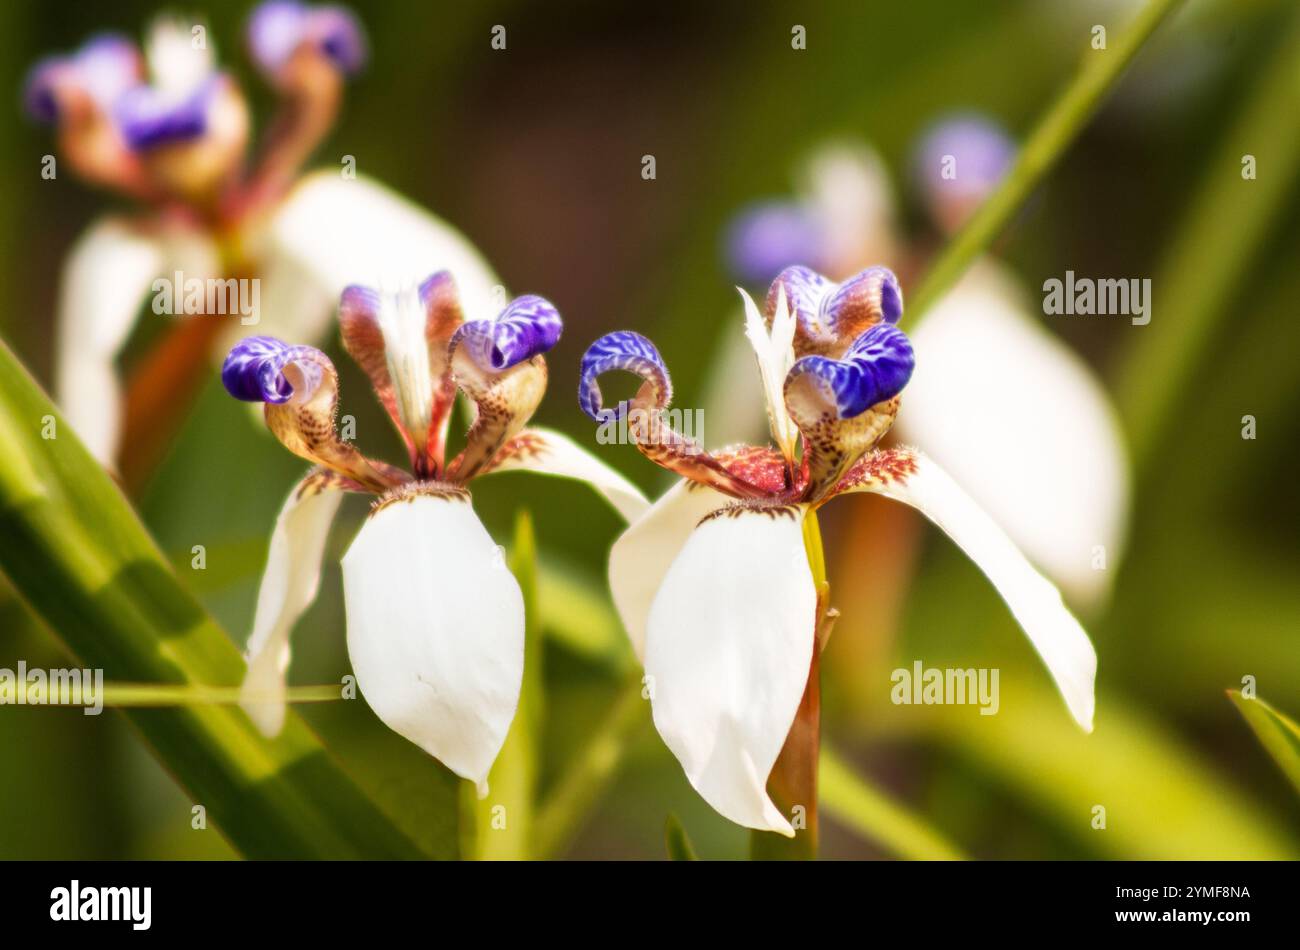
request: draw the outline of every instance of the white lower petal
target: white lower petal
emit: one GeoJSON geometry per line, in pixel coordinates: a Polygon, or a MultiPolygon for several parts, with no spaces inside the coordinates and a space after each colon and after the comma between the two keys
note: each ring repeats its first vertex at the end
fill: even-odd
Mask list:
{"type": "Polygon", "coordinates": [[[1081,604],[1103,600],[1120,558],[1129,487],[1121,435],[1108,397],[1083,361],[1040,326],[1027,309],[1022,290],[990,262],[981,262],[924,318],[913,334],[917,368],[904,394],[896,429],[905,441],[923,446],[1008,532],[1028,555],[1081,604]],[[1104,549],[1105,569],[1095,569],[1098,545],[1104,549]]]}
{"type": "Polygon", "coordinates": [[[702,518],[728,503],[729,498],[715,489],[683,479],[661,497],[614,542],[609,556],[608,573],[613,602],[627,632],[638,660],[644,662],[645,632],[651,605],[669,568],[702,518]]]}
{"type": "Polygon", "coordinates": [[[55,383],[55,398],[68,422],[97,460],[111,467],[117,454],[121,426],[122,396],[116,361],[144,303],[155,300],[163,307],[179,311],[185,288],[175,286],[178,272],[183,280],[211,278],[216,272],[216,255],[207,236],[183,226],[146,225],[111,216],[96,223],[75,243],[66,260],[60,288],[55,383]]]}
{"type": "Polygon", "coordinates": [[[120,436],[121,392],[115,365],[116,355],[129,335],[141,305],[154,280],[162,274],[164,263],[162,244],[158,237],[120,219],[110,218],[99,221],[72,247],[64,266],[58,310],[58,335],[55,378],[56,399],[65,417],[98,462],[112,466],[120,436]]]}
{"type": "Polygon", "coordinates": [[[273,737],[282,729],[285,716],[286,672],[291,658],[290,635],[297,620],[315,599],[325,544],[331,524],[343,497],[343,491],[322,485],[319,475],[312,475],[294,488],[277,518],[259,591],[252,632],[245,652],[248,668],[241,691],[241,705],[263,733],[273,737]]]}
{"type": "Polygon", "coordinates": [[[807,684],[814,642],[816,595],[802,536],[803,509],[788,507],[763,510],[728,508],[707,519],[693,532],[668,571],[651,607],[646,634],[645,666],[656,728],[682,765],[691,784],[714,809],[739,825],[794,836],[792,825],[775,807],[766,792],[766,782],[785,742],[807,684]]]}
{"type": "Polygon", "coordinates": [[[349,653],[361,692],[382,722],[476,785],[485,796],[489,771],[505,740],[519,700],[524,664],[524,607],[521,589],[505,563],[504,553],[484,530],[463,490],[431,495],[413,490],[385,504],[370,516],[342,560],[349,653]]]}
{"type": "Polygon", "coordinates": [[[503,448],[485,472],[526,471],[574,479],[585,482],[607,499],[626,522],[633,522],[649,510],[650,504],[638,488],[623,476],[563,434],[546,428],[530,427],[517,435],[503,448]]]}
{"type": "Polygon", "coordinates": [[[1084,629],[1063,603],[1059,591],[1037,571],[990,516],[935,462],[916,452],[913,471],[901,477],[888,478],[862,487],[915,507],[943,530],[975,563],[993,583],[1049,669],[1073,717],[1085,731],[1092,731],[1094,708],[1094,687],[1097,661],[1095,651],[1084,629]]]}
{"type": "Polygon", "coordinates": [[[447,223],[364,175],[345,180],[337,171],[324,170],[305,176],[276,211],[259,243],[259,253],[269,265],[282,256],[294,260],[330,296],[331,312],[344,288],[353,283],[372,287],[388,281],[418,281],[436,271],[449,270],[454,277],[466,319],[488,319],[500,311],[505,302],[498,278],[470,242],[447,223]]]}

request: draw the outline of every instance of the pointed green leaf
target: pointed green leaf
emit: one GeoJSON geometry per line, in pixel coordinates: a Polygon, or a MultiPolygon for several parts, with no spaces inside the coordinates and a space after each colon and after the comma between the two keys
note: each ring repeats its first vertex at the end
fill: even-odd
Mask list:
{"type": "Polygon", "coordinates": [[[695,861],[699,860],[696,852],[683,826],[677,816],[673,813],[668,813],[665,824],[665,834],[666,846],[669,859],[673,861],[695,861]]]}
{"type": "MultiPolygon", "coordinates": [[[[236,687],[242,679],[244,664],[233,643],[178,580],[116,485],[98,466],[7,346],[0,342],[0,566],[22,598],[86,666],[104,670],[105,679],[193,687],[236,687]]],[[[292,710],[279,737],[266,740],[237,707],[207,704],[170,708],[138,709],[125,713],[195,801],[245,856],[266,858],[418,858],[424,853],[375,805],[292,710]]]]}
{"type": "Polygon", "coordinates": [[[820,758],[820,803],[824,814],[900,857],[919,860],[957,860],[966,857],[922,819],[855,774],[847,763],[823,743],[820,758]]]}
{"type": "Polygon", "coordinates": [[[1244,697],[1239,690],[1229,690],[1227,695],[1236,706],[1267,751],[1299,792],[1300,790],[1300,729],[1294,721],[1261,699],[1244,697]]]}

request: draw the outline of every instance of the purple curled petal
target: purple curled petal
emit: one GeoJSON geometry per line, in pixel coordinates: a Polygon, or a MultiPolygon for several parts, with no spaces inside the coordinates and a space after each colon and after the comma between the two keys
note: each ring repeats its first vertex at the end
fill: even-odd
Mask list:
{"type": "Polygon", "coordinates": [[[351,11],[341,7],[325,7],[315,12],[308,32],[325,54],[344,74],[355,75],[364,66],[367,56],[367,45],[364,31],[358,20],[351,11]]]}
{"type": "Polygon", "coordinates": [[[563,327],[559,311],[547,299],[534,295],[517,297],[497,317],[490,320],[474,320],[460,326],[452,336],[452,347],[462,348],[481,369],[492,372],[500,372],[550,350],[560,338],[563,327]]]}
{"type": "Polygon", "coordinates": [[[787,267],[778,274],[771,284],[766,301],[766,311],[769,317],[774,314],[779,293],[784,290],[787,305],[795,316],[802,335],[813,340],[824,336],[822,308],[836,286],[831,280],[809,267],[801,265],[787,267]]]}
{"type": "Polygon", "coordinates": [[[980,199],[995,187],[1011,167],[1016,155],[1016,144],[999,124],[978,113],[963,113],[942,118],[933,124],[923,136],[917,150],[916,174],[919,185],[927,200],[932,204],[954,199],[980,199]]]}
{"type": "Polygon", "coordinates": [[[31,118],[40,123],[50,125],[57,121],[59,112],[55,88],[55,83],[60,72],[68,68],[65,60],[57,57],[49,57],[38,62],[28,73],[23,85],[23,97],[24,109],[31,118]]]}
{"type": "Polygon", "coordinates": [[[76,51],[68,55],[47,57],[39,62],[30,70],[24,83],[23,105],[30,117],[50,125],[59,119],[59,111],[55,84],[62,76],[74,83],[96,102],[102,109],[109,110],[126,91],[142,83],[142,64],[137,48],[129,39],[117,33],[102,33],[91,37],[76,51]]]}
{"type": "Polygon", "coordinates": [[[582,359],[580,368],[579,403],[584,412],[595,421],[602,422],[622,416],[626,410],[626,402],[621,402],[615,410],[604,407],[598,381],[599,376],[611,370],[622,370],[630,372],[654,384],[661,394],[660,403],[665,406],[671,395],[671,383],[666,366],[654,344],[647,338],[633,331],[616,331],[601,337],[589,346],[582,359]]]}
{"type": "Polygon", "coordinates": [[[877,266],[864,270],[843,282],[835,292],[826,299],[824,316],[829,329],[839,337],[846,331],[851,332],[864,324],[881,322],[896,324],[903,313],[902,291],[896,276],[887,267],[877,266]]]}
{"type": "Polygon", "coordinates": [[[327,364],[328,360],[314,348],[302,345],[291,345],[271,336],[256,336],[243,339],[233,348],[224,362],[221,375],[223,384],[231,396],[244,401],[284,404],[296,395],[302,400],[310,398],[322,379],[322,360],[327,364]],[[304,391],[299,392],[283,373],[290,363],[299,363],[304,391]]]}
{"type": "Polygon", "coordinates": [[[246,30],[247,42],[253,60],[264,71],[273,72],[285,63],[297,48],[303,37],[308,11],[304,4],[288,0],[269,0],[256,8],[250,16],[246,30]]]}
{"type": "Polygon", "coordinates": [[[119,100],[114,111],[117,124],[128,146],[134,151],[144,151],[154,147],[199,139],[207,130],[211,107],[226,80],[222,75],[212,75],[191,92],[179,98],[149,86],[139,86],[128,91],[119,100]]]}
{"type": "Polygon", "coordinates": [[[312,8],[295,0],[270,0],[258,7],[250,17],[247,29],[247,39],[252,58],[263,72],[274,73],[285,65],[303,43],[312,43],[340,70],[348,75],[355,74],[364,64],[367,52],[364,31],[354,15],[343,7],[312,8]]]}
{"type": "Polygon", "coordinates": [[[143,68],[140,56],[135,44],[121,34],[103,33],[90,38],[75,55],[75,65],[80,80],[89,93],[105,108],[110,108],[120,96],[143,82],[143,68]]]}
{"type": "Polygon", "coordinates": [[[855,417],[881,401],[888,400],[902,391],[912,374],[915,362],[913,349],[905,333],[891,324],[877,324],[859,336],[841,360],[820,356],[807,356],[795,362],[786,382],[803,375],[813,375],[820,381],[839,418],[846,419],[855,417]]]}
{"type": "Polygon", "coordinates": [[[377,317],[380,305],[380,295],[377,290],[360,285],[348,285],[342,292],[340,300],[340,310],[350,310],[355,313],[373,319],[377,317]]]}
{"type": "Polygon", "coordinates": [[[749,284],[765,284],[794,261],[803,261],[819,267],[823,265],[826,241],[815,215],[799,203],[773,201],[752,206],[744,210],[733,220],[726,237],[726,252],[728,265],[736,279],[749,284]]]}

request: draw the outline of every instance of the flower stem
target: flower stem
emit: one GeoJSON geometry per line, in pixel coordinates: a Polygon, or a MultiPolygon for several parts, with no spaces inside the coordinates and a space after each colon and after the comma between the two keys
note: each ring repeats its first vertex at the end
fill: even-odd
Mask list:
{"type": "Polygon", "coordinates": [[[565,767],[564,776],[537,809],[533,829],[532,854],[540,859],[559,856],[581,825],[622,762],[624,754],[649,718],[641,680],[637,678],[628,682],[621,690],[605,720],[585,747],[577,761],[565,767]]]}
{"type": "Polygon", "coordinates": [[[807,685],[785,743],[768,779],[767,790],[776,808],[790,820],[795,829],[795,837],[791,839],[769,832],[751,832],[751,859],[756,860],[811,860],[816,858],[818,845],[818,818],[817,793],[820,746],[820,653],[834,612],[829,609],[829,585],[826,579],[824,553],[816,513],[809,510],[804,522],[804,542],[817,596],[813,632],[814,643],[807,685]]]}
{"type": "Polygon", "coordinates": [[[1018,155],[1013,168],[980,207],[929,270],[912,297],[905,319],[913,323],[954,285],[977,255],[997,236],[1086,125],[1106,95],[1153,32],[1181,4],[1182,0],[1150,0],[1110,49],[1086,51],[1091,60],[1076,75],[1035,126],[1018,155]]]}

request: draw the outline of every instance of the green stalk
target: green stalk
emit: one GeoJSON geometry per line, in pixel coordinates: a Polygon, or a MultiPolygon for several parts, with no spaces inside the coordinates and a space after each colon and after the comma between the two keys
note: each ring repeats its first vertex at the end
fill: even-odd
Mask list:
{"type": "Polygon", "coordinates": [[[559,856],[588,816],[591,808],[617,773],[626,751],[647,721],[647,704],[642,695],[642,683],[638,678],[627,683],[620,692],[610,711],[576,761],[568,765],[556,787],[538,808],[533,831],[533,853],[536,857],[547,858],[559,856]]]}
{"type": "MultiPolygon", "coordinates": [[[[133,708],[202,705],[238,705],[244,696],[240,687],[215,687],[198,685],[104,682],[95,695],[105,708],[133,708]]],[[[66,683],[59,684],[56,697],[53,690],[42,688],[38,694],[30,680],[26,685],[24,703],[31,705],[74,706],[89,705],[92,698],[86,685],[81,686],[79,693],[66,683]]],[[[285,697],[289,703],[329,702],[343,699],[341,685],[315,685],[287,688],[285,697]]],[[[0,683],[0,704],[18,704],[15,686],[20,688],[25,684],[0,683]]]]}
{"type": "Polygon", "coordinates": [[[475,803],[474,817],[477,830],[473,850],[464,852],[482,860],[521,860],[530,858],[535,790],[538,771],[538,744],[542,726],[543,704],[543,683],[541,625],[538,604],[538,577],[535,534],[531,517],[525,510],[516,515],[514,541],[509,565],[523,592],[526,619],[524,676],[518,708],[505,742],[489,776],[490,794],[483,800],[475,803]]]}
{"type": "Polygon", "coordinates": [[[1115,44],[1106,50],[1086,50],[1089,61],[1077,74],[1036,125],[1020,151],[1012,169],[933,264],[910,299],[905,320],[914,323],[953,286],[983,249],[998,235],[1079,134],[1147,39],[1183,0],[1150,0],[1115,44]]]}
{"type": "MultiPolygon", "coordinates": [[[[0,566],[24,601],[59,637],[80,662],[114,680],[195,688],[235,688],[241,681],[245,665],[233,643],[177,580],[119,489],[92,458],[6,345],[0,342],[0,566]]],[[[197,705],[178,708],[136,709],[126,714],[192,798],[245,856],[261,858],[419,858],[421,852],[349,778],[292,709],[281,734],[273,741],[263,737],[240,710],[223,705],[197,705]]]]}
{"type": "Polygon", "coordinates": [[[1287,200],[1300,170],[1300,125],[1293,118],[1300,114],[1300,14],[1296,14],[1262,70],[1244,110],[1220,138],[1207,164],[1205,176],[1152,282],[1153,296],[1158,302],[1149,325],[1135,329],[1135,338],[1117,380],[1118,397],[1138,473],[1145,474],[1155,454],[1160,430],[1172,418],[1200,360],[1212,342],[1218,322],[1234,314],[1231,297],[1277,218],[1290,207],[1287,200]],[[1242,178],[1242,157],[1248,153],[1257,157],[1257,179],[1242,178]]]}
{"type": "Polygon", "coordinates": [[[826,813],[867,839],[879,844],[898,857],[914,860],[963,860],[965,855],[917,816],[854,773],[848,764],[833,750],[823,744],[820,759],[821,801],[826,813]]]}

